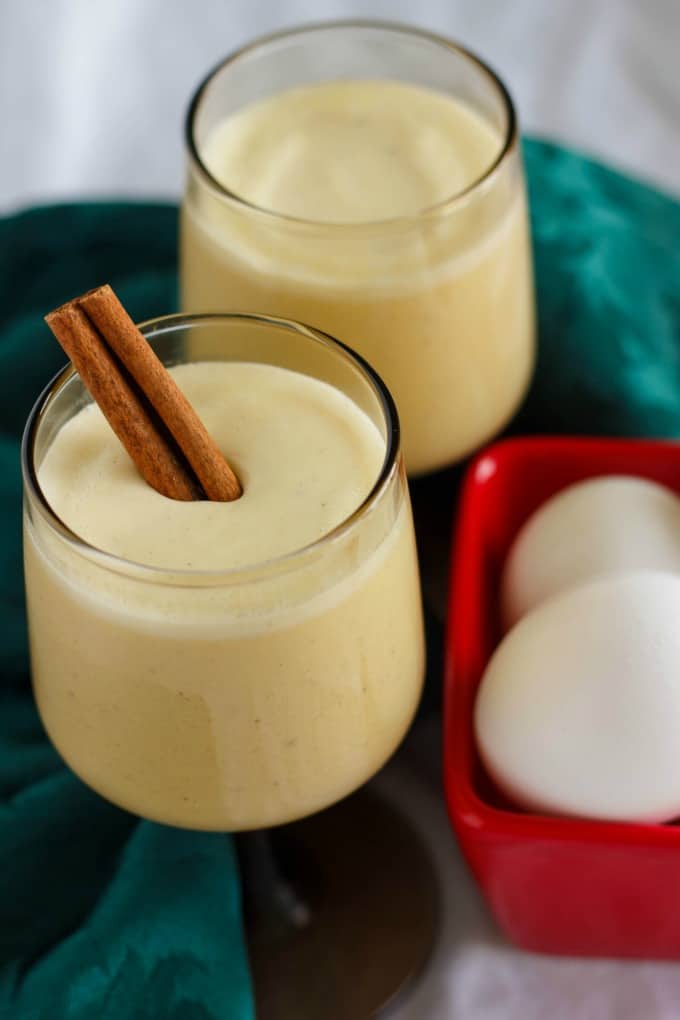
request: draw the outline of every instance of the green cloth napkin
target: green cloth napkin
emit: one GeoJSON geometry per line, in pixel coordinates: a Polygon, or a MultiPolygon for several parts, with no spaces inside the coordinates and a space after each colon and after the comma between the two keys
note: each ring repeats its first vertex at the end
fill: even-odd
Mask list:
{"type": "Polygon", "coordinates": [[[524,145],[528,173],[539,317],[539,357],[534,381],[526,404],[513,426],[513,432],[574,433],[670,437],[680,435],[680,203],[610,169],[552,144],[532,141],[524,145]]]}
{"type": "Polygon", "coordinates": [[[187,832],[139,820],[104,801],[82,784],[63,764],[46,740],[30,694],[21,559],[21,494],[19,443],[24,421],[41,388],[65,359],[40,317],[52,307],[98,283],[109,280],[138,320],[171,310],[176,306],[176,208],[165,205],[137,205],[125,203],[35,209],[0,221],[0,755],[0,1020],[251,1020],[254,1011],[240,920],[240,895],[234,850],[229,836],[187,832]]]}
{"type": "MultiPolygon", "coordinates": [[[[240,924],[238,879],[229,837],[185,832],[137,820],[90,793],[61,763],[44,736],[30,695],[21,566],[19,441],[24,421],[40,389],[64,359],[40,318],[48,309],[104,280],[111,282],[137,320],[171,311],[176,305],[176,207],[167,205],[116,203],[37,208],[0,221],[0,780],[0,1019],[22,1020],[249,1020],[253,1007],[240,924]]],[[[539,306],[540,350],[534,385],[511,430],[675,436],[680,428],[680,205],[644,186],[559,147],[530,140],[525,147],[531,199],[539,306]]]]}

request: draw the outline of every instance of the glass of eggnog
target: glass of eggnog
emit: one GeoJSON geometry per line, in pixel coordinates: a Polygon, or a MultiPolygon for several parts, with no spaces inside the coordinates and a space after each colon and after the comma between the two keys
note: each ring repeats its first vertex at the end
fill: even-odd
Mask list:
{"type": "Polygon", "coordinates": [[[146,818],[187,828],[230,831],[261,828],[300,818],[332,804],[364,783],[396,749],[414,716],[423,680],[424,658],[419,585],[411,514],[393,402],[377,376],[348,350],[321,333],[290,322],[258,316],[169,317],[147,323],[142,330],[239,474],[244,494],[234,502],[169,500],[143,481],[73,368],[64,370],[45,391],[28,421],[23,449],[25,572],[33,681],[38,707],[50,738],[72,769],[104,797],[146,818]]]}
{"type": "Polygon", "coordinates": [[[395,398],[402,423],[405,461],[410,476],[432,472],[459,460],[499,431],[515,412],[527,388],[534,363],[534,295],[525,185],[515,114],[507,90],[489,68],[463,48],[431,34],[402,26],[361,22],[319,24],[268,37],[231,55],[208,76],[193,98],[187,121],[188,177],[181,219],[181,305],[188,312],[255,308],[311,323],[340,337],[377,368],[395,398]]]}
{"type": "Polygon", "coordinates": [[[230,502],[170,499],[145,482],[72,366],[50,382],[29,417],[23,443],[25,577],[34,693],[48,735],[72,770],[103,797],[143,817],[184,828],[235,832],[281,826],[287,854],[304,870],[294,887],[280,870],[271,836],[247,831],[240,836],[246,893],[249,953],[258,1013],[263,1019],[368,1017],[419,971],[428,953],[436,920],[431,865],[408,825],[379,801],[345,797],[380,769],[405,736],[419,701],[424,675],[424,644],[413,526],[395,404],[380,379],[360,357],[325,334],[288,320],[252,314],[165,316],[140,327],[240,479],[242,496],[230,502]]]}

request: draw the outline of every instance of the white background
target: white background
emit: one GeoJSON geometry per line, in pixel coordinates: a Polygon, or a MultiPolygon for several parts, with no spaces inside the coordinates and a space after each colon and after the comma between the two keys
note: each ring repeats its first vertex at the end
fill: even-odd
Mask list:
{"type": "MultiPolygon", "coordinates": [[[[374,0],[370,3],[311,0],[107,0],[0,0],[0,211],[35,203],[82,196],[179,196],[182,182],[182,123],[189,96],[209,68],[232,49],[256,35],[303,21],[358,16],[408,21],[452,36],[484,56],[507,82],[515,98],[524,130],[571,143],[680,195],[680,3],[675,0],[374,0]]],[[[460,859],[447,822],[440,791],[435,729],[419,732],[381,782],[413,816],[431,845],[441,875],[445,910],[442,935],[431,968],[412,999],[397,1012],[399,1020],[648,1020],[680,1017],[680,965],[564,960],[536,957],[514,950],[501,939],[460,859]]]]}
{"type": "Polygon", "coordinates": [[[524,129],[572,143],[680,193],[680,3],[676,0],[373,0],[364,4],[355,0],[77,0],[0,0],[0,210],[77,194],[178,196],[182,180],[182,122],[189,96],[206,71],[226,53],[258,34],[308,20],[358,16],[410,21],[456,38],[485,57],[506,81],[515,97],[524,129]]]}

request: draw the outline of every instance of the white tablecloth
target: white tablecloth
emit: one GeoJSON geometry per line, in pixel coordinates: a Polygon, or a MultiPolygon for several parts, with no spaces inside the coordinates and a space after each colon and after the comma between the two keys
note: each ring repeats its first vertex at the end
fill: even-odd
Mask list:
{"type": "MultiPolygon", "coordinates": [[[[210,66],[233,48],[257,34],[303,21],[358,16],[410,21],[456,38],[483,55],[504,77],[514,95],[524,129],[573,144],[680,194],[680,4],[675,0],[424,0],[413,6],[405,0],[283,0],[115,0],[114,4],[77,0],[2,0],[0,7],[0,211],[44,201],[91,196],[179,196],[182,180],[182,122],[189,94],[210,66]]],[[[680,1016],[680,965],[568,960],[538,957],[513,949],[500,937],[461,859],[448,823],[440,790],[436,724],[421,724],[378,783],[407,810],[433,850],[445,898],[443,927],[434,957],[422,982],[396,1015],[399,1020],[669,1020],[680,1016]]]]}

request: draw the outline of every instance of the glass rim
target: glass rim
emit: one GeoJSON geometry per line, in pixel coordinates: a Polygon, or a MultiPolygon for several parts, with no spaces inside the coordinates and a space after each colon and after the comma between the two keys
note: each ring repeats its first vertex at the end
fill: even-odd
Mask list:
{"type": "Polygon", "coordinates": [[[500,171],[516,148],[518,135],[516,111],[510,94],[502,80],[481,57],[466,47],[437,33],[406,23],[369,19],[353,18],[310,22],[263,35],[232,51],[211,69],[200,82],[192,95],[185,117],[185,142],[190,159],[208,186],[222,199],[253,214],[296,226],[336,232],[355,232],[374,229],[386,229],[449,214],[486,186],[500,171]],[[364,28],[420,38],[463,58],[486,76],[499,96],[506,115],[506,128],[496,157],[481,175],[457,192],[414,213],[375,220],[344,222],[317,220],[284,213],[250,201],[222,184],[210,171],[201,156],[195,136],[195,123],[202,100],[213,80],[226,68],[273,42],[326,30],[364,28]]]}
{"type": "Polygon", "coordinates": [[[249,583],[295,569],[324,548],[339,541],[352,531],[381,500],[399,469],[401,459],[399,418],[395,403],[382,379],[369,363],[347,345],[321,330],[287,318],[247,312],[223,313],[173,313],[145,320],[137,325],[147,339],[186,326],[213,323],[255,323],[294,332],[325,347],[354,367],[368,382],[378,401],[386,426],[385,453],[379,472],[368,493],[358,506],[334,527],[313,541],[283,554],[238,567],[218,569],[191,569],[154,566],[116,555],[89,542],[76,532],[54,511],[40,485],[35,465],[35,445],[42,423],[52,404],[70,381],[79,375],[71,363],[59,370],[45,386],[30,411],[23,433],[21,445],[21,470],[25,489],[47,525],[76,552],[117,574],[154,584],[164,584],[174,587],[218,587],[249,583]]]}

